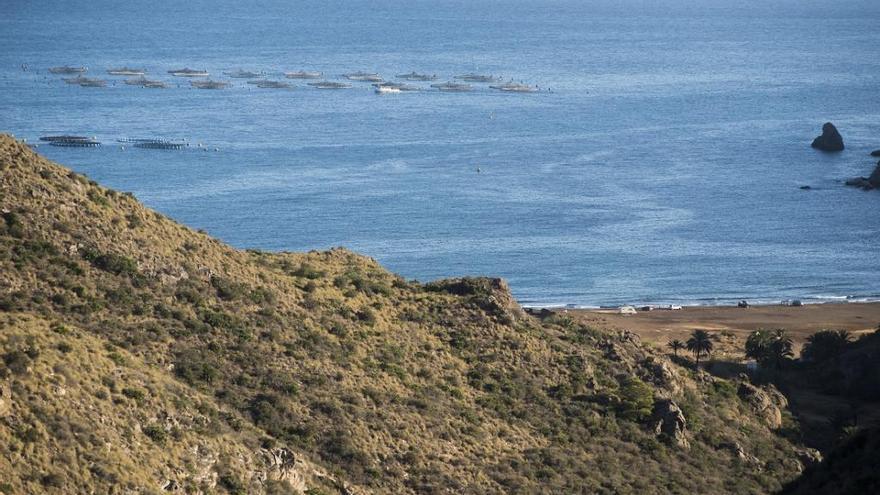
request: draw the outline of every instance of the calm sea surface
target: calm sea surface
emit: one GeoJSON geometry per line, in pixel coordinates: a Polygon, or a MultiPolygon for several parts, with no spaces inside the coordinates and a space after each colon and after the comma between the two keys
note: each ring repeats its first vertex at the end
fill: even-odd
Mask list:
{"type": "Polygon", "coordinates": [[[0,130],[34,141],[43,134],[72,133],[96,136],[106,144],[99,149],[39,148],[43,154],[118,190],[130,191],[154,209],[239,247],[297,251],[342,246],[373,256],[395,272],[421,280],[469,274],[505,276],[522,303],[529,305],[648,303],[712,304],[744,298],[758,301],[880,298],[880,194],[843,187],[842,179],[871,173],[874,162],[867,154],[880,146],[880,2],[702,2],[698,8],[667,2],[507,1],[375,1],[145,2],[0,0],[0,130]],[[447,78],[467,72],[488,73],[541,87],[536,94],[505,94],[476,83],[474,92],[457,94],[429,91],[379,96],[365,82],[341,91],[315,90],[295,80],[296,90],[259,89],[237,79],[228,90],[197,90],[165,71],[186,66],[210,71],[220,81],[224,70],[265,71],[278,80],[282,71],[319,70],[335,80],[344,72],[364,70],[390,77],[415,70],[447,78]],[[212,151],[121,150],[116,138],[185,138],[212,151]],[[128,86],[103,71],[121,65],[144,68],[173,87],[154,90],[128,86]],[[106,89],[67,85],[45,69],[64,64],[89,66],[88,75],[108,79],[106,89]],[[817,153],[808,144],[827,119],[838,124],[848,149],[836,155],[817,153]]]}

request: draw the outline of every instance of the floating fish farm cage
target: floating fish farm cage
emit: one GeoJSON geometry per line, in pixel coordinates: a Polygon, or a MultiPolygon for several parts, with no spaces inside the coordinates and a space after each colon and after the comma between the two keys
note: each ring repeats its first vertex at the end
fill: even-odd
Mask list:
{"type": "Polygon", "coordinates": [[[48,143],[54,146],[69,147],[96,147],[102,144],[94,138],[84,136],[62,135],[57,136],[46,136],[40,137],[40,140],[48,143]]]}
{"type": "Polygon", "coordinates": [[[187,142],[158,139],[133,139],[126,142],[131,142],[137,148],[149,149],[172,150],[179,150],[188,146],[187,142]]]}

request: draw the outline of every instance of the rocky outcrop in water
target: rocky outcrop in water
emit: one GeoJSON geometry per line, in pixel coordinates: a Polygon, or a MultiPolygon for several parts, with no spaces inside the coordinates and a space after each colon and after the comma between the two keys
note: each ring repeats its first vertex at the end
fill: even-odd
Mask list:
{"type": "Polygon", "coordinates": [[[824,151],[831,152],[835,152],[844,150],[844,143],[842,137],[835,126],[832,123],[828,122],[822,126],[822,134],[814,139],[811,145],[814,148],[824,151]]]}
{"type": "Polygon", "coordinates": [[[869,177],[858,177],[850,179],[845,182],[846,185],[860,188],[864,190],[880,189],[880,161],[877,165],[869,177]]]}
{"type": "Polygon", "coordinates": [[[869,154],[873,157],[880,157],[880,149],[870,152],[872,153],[869,154]]]}

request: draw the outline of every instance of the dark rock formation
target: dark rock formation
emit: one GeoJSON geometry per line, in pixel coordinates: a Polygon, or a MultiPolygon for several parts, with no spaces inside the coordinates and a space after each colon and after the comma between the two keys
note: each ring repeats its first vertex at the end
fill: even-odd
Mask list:
{"type": "Polygon", "coordinates": [[[880,157],[880,149],[879,149],[871,152],[870,155],[874,157],[880,157]]]}
{"type": "Polygon", "coordinates": [[[869,177],[858,177],[850,179],[845,182],[846,185],[860,188],[864,190],[880,189],[880,161],[877,165],[869,177]]]}
{"type": "Polygon", "coordinates": [[[842,137],[836,128],[832,123],[828,122],[822,126],[822,135],[814,139],[811,145],[814,148],[824,151],[835,152],[844,150],[844,145],[842,137]]]}
{"type": "Polygon", "coordinates": [[[681,409],[672,400],[666,399],[655,401],[653,412],[649,422],[651,428],[657,436],[661,436],[666,440],[672,444],[685,449],[690,447],[686,434],[686,419],[681,409]]]}
{"type": "Polygon", "coordinates": [[[871,175],[869,176],[868,180],[871,185],[876,188],[880,188],[880,160],[871,175]]]}
{"type": "Polygon", "coordinates": [[[823,458],[821,454],[817,449],[806,447],[795,447],[794,452],[800,462],[806,467],[818,464],[822,462],[823,458]]]}

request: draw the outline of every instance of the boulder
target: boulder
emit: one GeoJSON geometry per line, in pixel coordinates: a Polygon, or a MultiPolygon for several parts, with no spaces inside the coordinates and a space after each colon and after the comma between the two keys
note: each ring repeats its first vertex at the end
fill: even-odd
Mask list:
{"type": "Polygon", "coordinates": [[[823,458],[821,454],[817,449],[806,447],[795,447],[794,450],[795,455],[805,468],[822,462],[823,458]]]}
{"type": "Polygon", "coordinates": [[[871,190],[874,188],[866,177],[858,177],[847,180],[845,183],[845,185],[859,188],[865,190],[871,190]]]}
{"type": "Polygon", "coordinates": [[[680,393],[681,389],[680,380],[677,373],[674,368],[668,361],[649,356],[642,363],[642,368],[643,372],[641,378],[646,381],[669,391],[674,394],[680,393]]]}
{"type": "Polygon", "coordinates": [[[836,128],[832,123],[828,122],[822,126],[822,134],[814,139],[811,145],[814,148],[824,151],[831,152],[835,152],[844,150],[844,145],[842,137],[836,128]]]}
{"type": "Polygon", "coordinates": [[[11,390],[7,382],[0,382],[0,418],[7,416],[11,411],[12,405],[12,401],[11,390]]]}
{"type": "Polygon", "coordinates": [[[292,451],[286,448],[280,447],[281,448],[262,449],[262,454],[267,467],[266,475],[266,479],[276,481],[284,481],[290,484],[295,490],[303,492],[307,489],[306,482],[302,472],[305,466],[302,461],[298,459],[292,451]]]}
{"type": "Polygon", "coordinates": [[[874,170],[869,177],[858,177],[850,179],[844,183],[848,186],[857,187],[865,190],[880,189],[880,161],[878,163],[874,170]]]}
{"type": "Polygon", "coordinates": [[[879,160],[874,170],[868,179],[869,183],[875,188],[880,188],[880,162],[879,160]]]}
{"type": "Polygon", "coordinates": [[[874,157],[880,157],[880,149],[879,149],[871,152],[870,155],[874,157]]]}
{"type": "Polygon", "coordinates": [[[729,442],[724,442],[719,445],[720,448],[728,451],[740,461],[751,466],[754,469],[758,471],[762,471],[763,463],[756,456],[749,454],[738,442],[733,441],[729,442]]]}
{"type": "Polygon", "coordinates": [[[737,392],[740,399],[747,403],[750,407],[762,420],[768,426],[773,429],[779,429],[782,425],[782,413],[781,409],[787,406],[787,399],[777,390],[772,385],[763,387],[757,387],[747,382],[741,382],[737,392]]]}
{"type": "Polygon", "coordinates": [[[681,409],[670,399],[662,399],[655,402],[651,418],[649,420],[649,425],[656,435],[661,437],[668,442],[673,445],[686,449],[690,447],[689,442],[687,438],[686,419],[681,409]]]}

